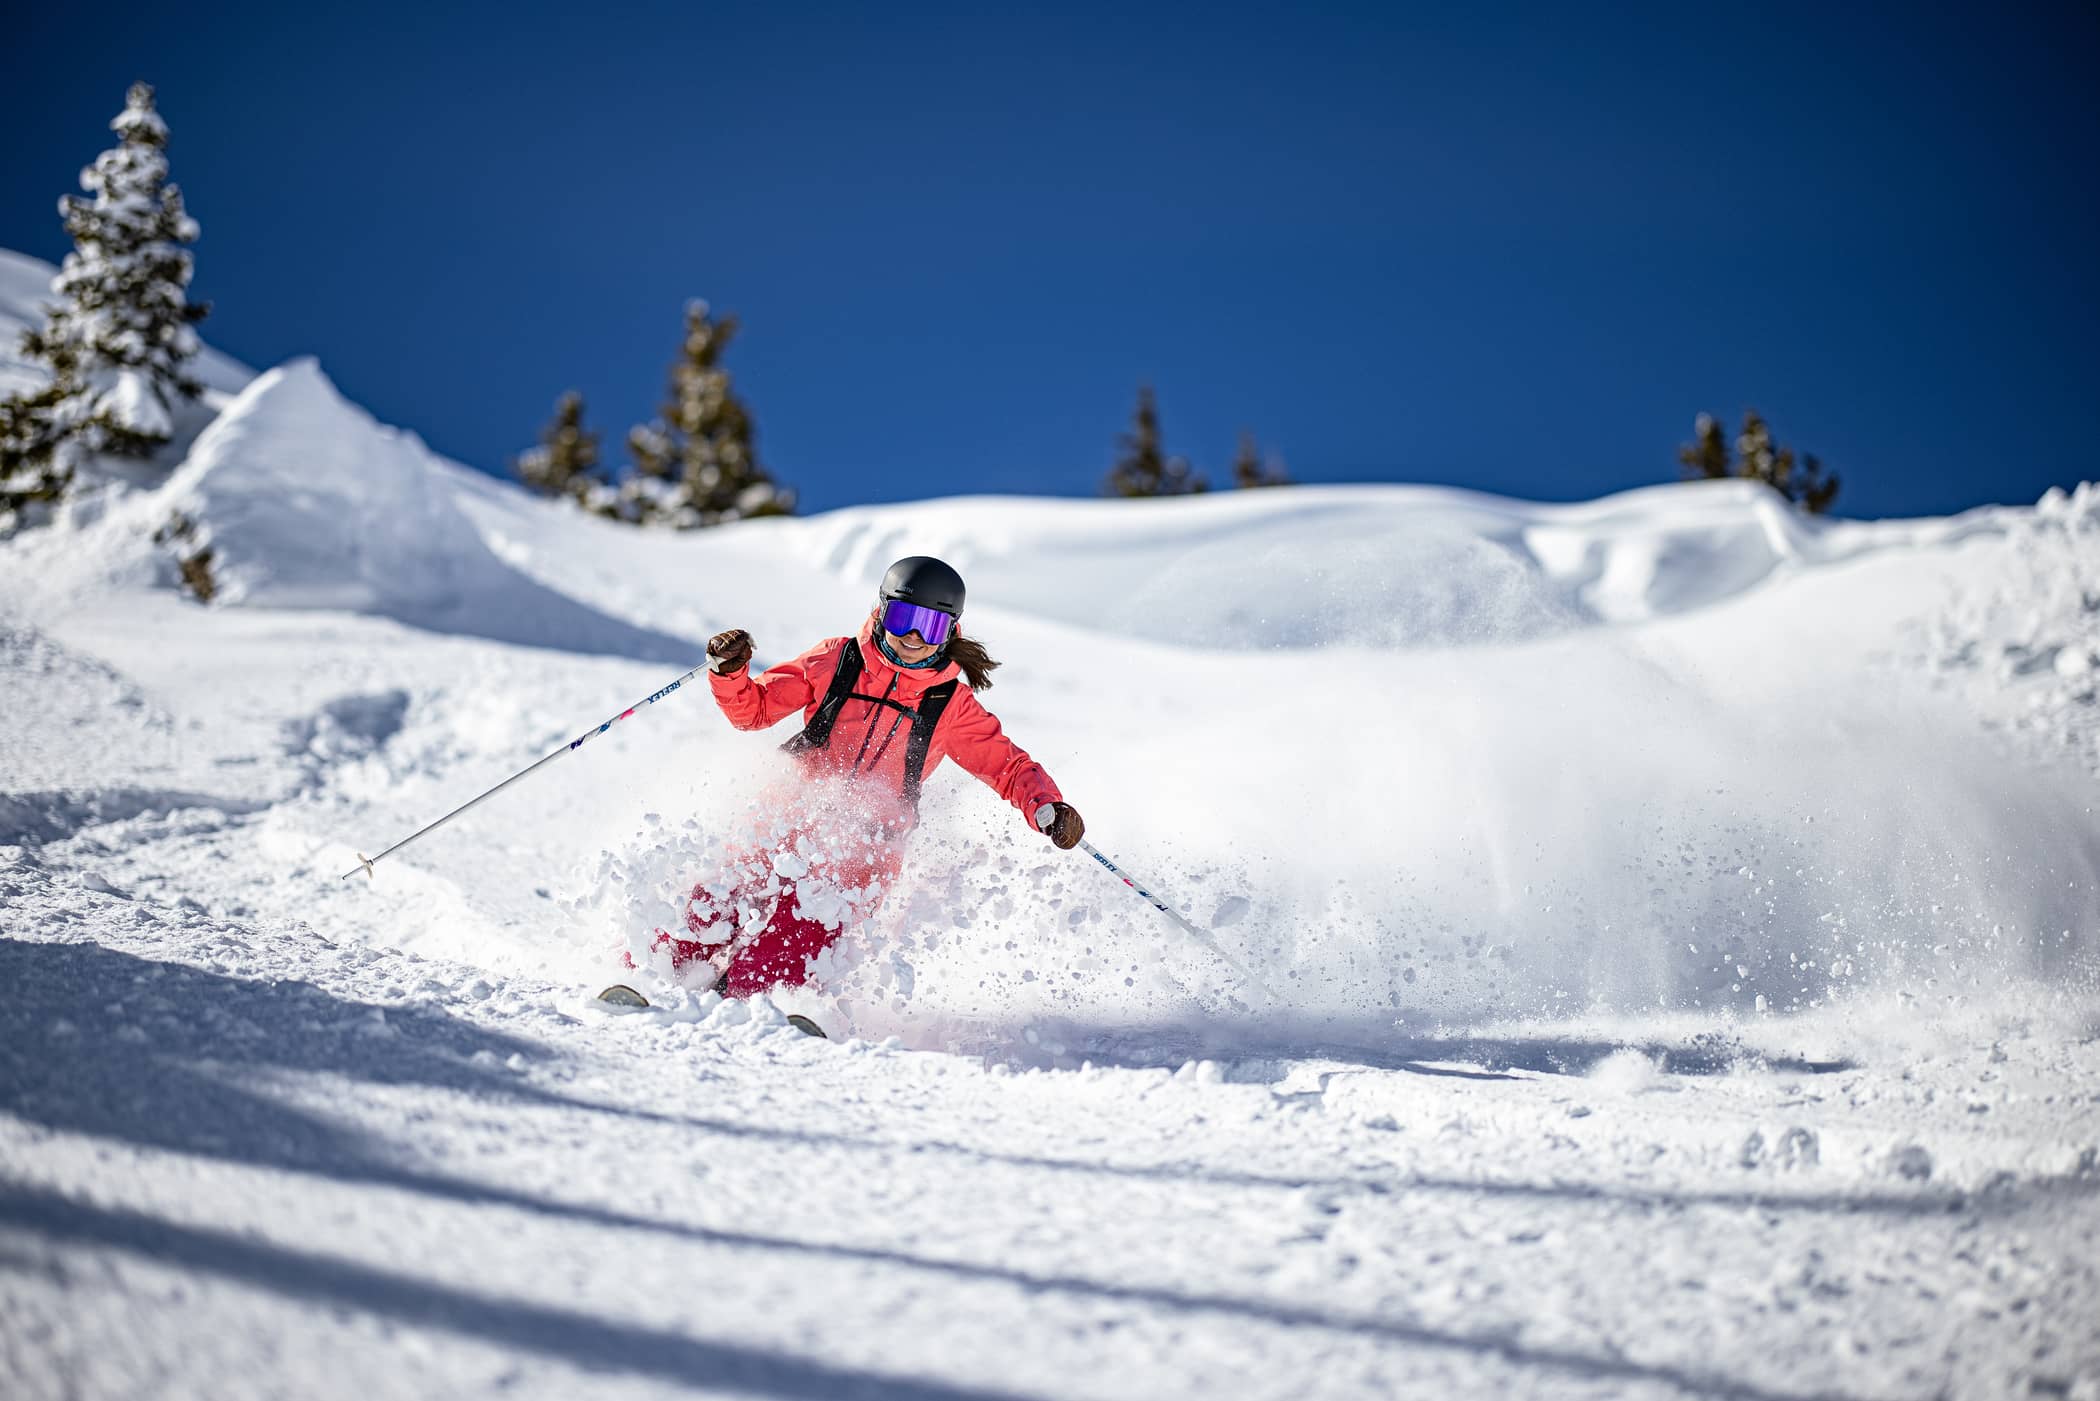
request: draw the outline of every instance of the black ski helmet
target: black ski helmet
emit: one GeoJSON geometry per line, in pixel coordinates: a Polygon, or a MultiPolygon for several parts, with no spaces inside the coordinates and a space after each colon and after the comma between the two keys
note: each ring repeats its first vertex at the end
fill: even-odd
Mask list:
{"type": "Polygon", "coordinates": [[[965,585],[959,573],[943,561],[928,556],[912,556],[897,561],[886,571],[879,593],[879,602],[898,600],[958,616],[964,611],[965,585]]]}

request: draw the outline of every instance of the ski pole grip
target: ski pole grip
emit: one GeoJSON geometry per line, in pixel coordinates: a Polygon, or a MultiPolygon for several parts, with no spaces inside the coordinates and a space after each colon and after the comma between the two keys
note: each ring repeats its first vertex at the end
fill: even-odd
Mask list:
{"type": "Polygon", "coordinates": [[[1044,804],[1037,809],[1034,815],[1034,821],[1039,831],[1048,831],[1055,820],[1056,812],[1054,804],[1044,804]]]}

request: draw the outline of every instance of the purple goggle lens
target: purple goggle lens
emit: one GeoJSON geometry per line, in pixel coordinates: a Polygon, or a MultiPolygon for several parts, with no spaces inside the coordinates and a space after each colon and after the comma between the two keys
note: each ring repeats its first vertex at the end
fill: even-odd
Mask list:
{"type": "Polygon", "coordinates": [[[926,645],[938,647],[948,639],[954,623],[953,616],[939,610],[921,607],[899,600],[892,600],[885,604],[882,621],[884,629],[889,635],[902,637],[916,630],[926,645]]]}

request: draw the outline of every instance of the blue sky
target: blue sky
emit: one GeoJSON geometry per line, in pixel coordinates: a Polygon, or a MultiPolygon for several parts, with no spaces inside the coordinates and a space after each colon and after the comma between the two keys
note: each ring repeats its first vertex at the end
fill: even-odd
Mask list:
{"type": "Polygon", "coordinates": [[[1842,514],[1938,513],[2100,476],[2087,426],[2100,399],[2100,108],[2090,80],[2100,21],[2082,7],[1598,6],[432,6],[365,6],[29,7],[0,58],[10,137],[0,145],[0,244],[56,260],[67,246],[53,206],[97,152],[133,78],[159,87],[175,172],[202,227],[196,291],[216,304],[207,338],[256,366],[314,353],[349,396],[464,462],[501,473],[574,386],[610,446],[656,406],[688,296],[737,312],[745,327],[727,362],[759,422],[761,458],[813,508],[965,492],[1093,493],[1143,380],[1158,388],[1168,445],[1218,477],[1248,428],[1307,481],[1440,481],[1541,499],[1574,499],[1669,478],[1696,411],[1764,410],[1780,435],[1845,475],[1842,514]]]}

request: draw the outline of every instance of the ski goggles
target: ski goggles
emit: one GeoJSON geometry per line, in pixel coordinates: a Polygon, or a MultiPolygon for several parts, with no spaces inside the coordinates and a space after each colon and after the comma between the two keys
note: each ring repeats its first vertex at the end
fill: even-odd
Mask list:
{"type": "Polygon", "coordinates": [[[882,626],[889,635],[901,637],[916,631],[926,645],[938,647],[948,639],[955,621],[952,615],[936,609],[922,607],[900,600],[892,600],[885,603],[882,616],[882,626]]]}

